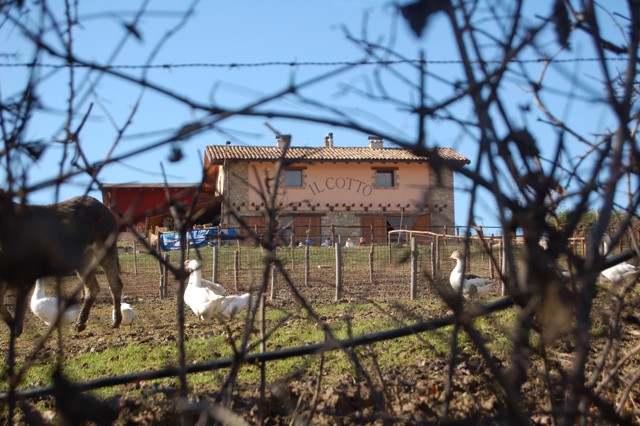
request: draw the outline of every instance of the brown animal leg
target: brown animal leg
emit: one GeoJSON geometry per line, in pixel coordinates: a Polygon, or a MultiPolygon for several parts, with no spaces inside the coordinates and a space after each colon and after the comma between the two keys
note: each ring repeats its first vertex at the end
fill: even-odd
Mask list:
{"type": "MultiPolygon", "coordinates": [[[[28,293],[28,289],[22,289],[20,288],[16,290],[16,297],[15,314],[14,319],[9,321],[10,332],[9,341],[9,348],[8,353],[6,378],[9,385],[8,394],[9,398],[8,419],[12,419],[15,411],[16,399],[15,394],[18,383],[15,376],[16,358],[16,342],[17,338],[22,332],[22,326],[24,318],[24,309],[26,309],[26,296],[28,293]]],[[[4,292],[4,287],[2,291],[4,292]]]]}
{"type": "Polygon", "coordinates": [[[15,334],[16,337],[20,336],[23,330],[24,321],[30,287],[23,287],[16,289],[16,301],[14,318],[15,334]]]}
{"type": "Polygon", "coordinates": [[[0,285],[0,314],[7,325],[8,325],[10,328],[13,322],[13,317],[9,311],[4,304],[4,300],[7,287],[7,284],[3,281],[0,285]]]}
{"type": "Polygon", "coordinates": [[[83,331],[86,327],[86,323],[91,309],[95,301],[100,290],[98,282],[96,277],[95,272],[90,272],[84,279],[84,302],[79,316],[75,326],[78,332],[83,331]]]}
{"type": "Polygon", "coordinates": [[[112,326],[113,328],[117,328],[120,326],[122,318],[121,307],[121,301],[123,288],[123,284],[121,278],[117,250],[115,244],[109,251],[109,252],[104,258],[101,265],[106,275],[109,285],[112,298],[114,313],[114,320],[112,326]]]}

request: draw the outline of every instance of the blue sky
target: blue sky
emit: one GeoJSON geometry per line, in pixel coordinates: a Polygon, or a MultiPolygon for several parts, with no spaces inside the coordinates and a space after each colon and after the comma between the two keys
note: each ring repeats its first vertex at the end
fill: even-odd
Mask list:
{"type": "MultiPolygon", "coordinates": [[[[138,9],[138,2],[78,2],[81,25],[74,28],[74,53],[88,62],[106,63],[111,56],[114,65],[170,65],[144,71],[140,68],[118,69],[122,73],[137,77],[146,72],[146,80],[198,103],[236,109],[273,94],[340,68],[326,65],[281,65],[243,66],[273,62],[326,63],[361,60],[363,50],[347,39],[344,31],[394,49],[408,59],[415,59],[424,50],[430,72],[453,81],[462,72],[450,29],[442,19],[434,19],[420,39],[412,33],[391,2],[355,0],[282,0],[272,1],[201,1],[185,26],[177,27],[187,5],[166,1],[152,1],[137,28],[142,39],[129,36],[118,53],[114,54],[125,33],[123,23],[131,22],[138,9]],[[176,32],[154,52],[170,29],[176,32]],[[236,67],[210,66],[233,63],[245,65],[236,67]]],[[[132,84],[110,76],[99,78],[80,69],[75,74],[77,95],[85,102],[76,104],[76,127],[92,104],[91,113],[81,132],[81,144],[92,161],[100,161],[110,152],[118,130],[130,118],[132,106],[140,102],[122,139],[111,155],[121,155],[164,139],[182,126],[205,116],[202,111],[194,110],[150,89],[143,90],[132,84]]],[[[234,117],[221,122],[213,129],[180,144],[185,159],[177,163],[168,162],[170,147],[162,147],[103,168],[99,177],[103,183],[162,182],[162,167],[170,183],[199,181],[204,147],[229,141],[238,145],[273,145],[275,136],[262,124],[266,121],[283,133],[292,134],[295,146],[321,146],[326,133],[333,132],[336,146],[366,146],[368,135],[325,124],[260,117],[234,117]]],[[[347,114],[364,126],[408,141],[416,136],[417,119],[396,103],[374,101],[358,94],[373,87],[372,68],[365,65],[304,88],[301,99],[290,94],[263,106],[259,110],[301,114],[311,117],[347,114]],[[337,113],[319,108],[313,102],[330,105],[337,113]]],[[[574,62],[553,69],[548,82],[552,88],[547,99],[565,121],[579,124],[585,134],[599,134],[610,125],[610,117],[603,105],[590,99],[599,89],[594,62],[574,62]],[[569,102],[559,94],[555,100],[553,95],[575,85],[575,78],[581,79],[580,96],[569,102]]],[[[53,141],[62,135],[69,89],[69,70],[42,68],[38,95],[46,110],[35,114],[27,131],[29,140],[53,141]]],[[[536,131],[536,137],[549,140],[541,145],[552,152],[557,135],[540,120],[540,113],[522,117],[518,109],[524,105],[536,109],[525,82],[514,80],[500,92],[511,100],[513,121],[536,131]]],[[[477,167],[477,144],[458,128],[445,120],[430,120],[427,125],[428,145],[451,147],[472,160],[472,167],[477,167]]],[[[416,103],[405,81],[417,83],[416,70],[407,65],[395,65],[398,76],[383,75],[384,88],[393,98],[416,103]]],[[[15,56],[2,62],[26,62],[32,59],[32,48],[15,28],[5,24],[0,30],[4,52],[15,56]]],[[[31,184],[49,180],[59,172],[63,151],[59,145],[50,148],[40,160],[28,166],[31,184]]],[[[0,68],[0,89],[4,99],[22,89],[28,73],[26,68],[0,68]]],[[[456,180],[456,224],[465,224],[469,214],[468,182],[459,176],[456,180]]],[[[490,194],[481,194],[474,209],[477,224],[496,225],[496,212],[490,194]]],[[[451,88],[430,77],[426,87],[431,102],[451,96],[451,88]]],[[[61,199],[86,192],[90,181],[85,177],[80,177],[61,188],[61,199]]],[[[527,52],[532,60],[558,50],[553,33],[541,36],[541,51],[527,52]]],[[[535,13],[547,14],[553,2],[531,1],[522,18],[536,23],[535,13]]],[[[569,57],[594,57],[589,43],[575,36],[569,57]]],[[[54,201],[55,193],[49,189],[33,193],[30,202],[43,203],[54,201]]],[[[473,117],[468,103],[451,107],[451,113],[462,119],[473,117]]],[[[541,71],[541,63],[524,64],[533,79],[541,71]]],[[[571,142],[571,155],[579,156],[586,147],[571,142]]],[[[612,1],[607,6],[624,13],[623,2],[612,1]]],[[[55,59],[43,55],[42,63],[57,63],[55,59]]],[[[22,22],[33,25],[33,17],[26,14],[22,22]]],[[[46,39],[59,47],[59,41],[47,34],[46,39]]],[[[63,17],[62,9],[56,9],[57,16],[63,17]]],[[[606,31],[616,34],[614,26],[606,31]]]]}

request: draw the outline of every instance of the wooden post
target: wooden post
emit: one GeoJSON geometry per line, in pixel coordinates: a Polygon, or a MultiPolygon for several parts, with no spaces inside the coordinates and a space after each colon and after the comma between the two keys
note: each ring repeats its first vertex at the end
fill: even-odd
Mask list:
{"type": "Polygon", "coordinates": [[[375,235],[374,232],[374,228],[372,224],[370,227],[370,242],[373,246],[374,242],[375,235]]]}
{"type": "Polygon", "coordinates": [[[235,252],[234,265],[234,285],[236,293],[238,292],[239,271],[240,267],[240,250],[236,250],[235,252]]]}
{"type": "Polygon", "coordinates": [[[417,287],[418,265],[418,247],[416,238],[412,237],[410,241],[411,253],[411,271],[410,294],[410,300],[415,300],[417,295],[417,287]]]}
{"type": "Polygon", "coordinates": [[[295,269],[295,250],[296,248],[294,243],[295,241],[293,231],[290,237],[291,257],[291,270],[294,271],[295,269]]]}
{"type": "MultiPolygon", "coordinates": [[[[258,310],[258,317],[260,341],[260,353],[266,352],[266,341],[267,337],[266,328],[266,308],[265,304],[266,294],[259,292],[260,296],[258,310]]],[[[266,401],[266,390],[265,390],[267,381],[266,376],[266,362],[264,361],[259,364],[260,376],[260,401],[266,401]]],[[[260,409],[261,413],[259,414],[260,418],[260,424],[263,424],[262,418],[266,418],[266,404],[259,404],[264,407],[260,409]]]]}
{"type": "Polygon", "coordinates": [[[441,265],[440,264],[440,241],[438,236],[436,236],[435,239],[435,248],[434,252],[435,260],[435,265],[434,278],[439,278],[440,276],[441,265]]]}
{"type": "MultiPolygon", "coordinates": [[[[159,271],[160,269],[159,278],[159,284],[158,286],[159,296],[161,300],[165,298],[163,297],[164,279],[164,267],[162,262],[159,262],[159,271]]],[[[163,258],[164,260],[164,256],[163,254],[163,258]]]]}
{"type": "Polygon", "coordinates": [[[270,300],[274,300],[276,297],[277,274],[277,272],[275,265],[275,264],[271,263],[271,283],[270,296],[270,300]]]}
{"type": "MultiPolygon", "coordinates": [[[[167,269],[164,263],[160,262],[160,274],[159,295],[160,299],[164,299],[166,296],[166,291],[168,275],[167,269]]],[[[163,261],[168,263],[170,260],[169,254],[162,254],[163,261]]]]}
{"type": "Polygon", "coordinates": [[[369,256],[369,260],[370,284],[373,284],[374,280],[374,247],[373,242],[370,247],[369,256]]]}
{"type": "Polygon", "coordinates": [[[490,279],[495,279],[496,271],[495,272],[494,262],[492,262],[494,250],[493,252],[494,240],[494,236],[492,233],[489,243],[489,254],[490,274],[490,279]]]}
{"type": "Polygon", "coordinates": [[[445,246],[448,245],[447,236],[448,230],[447,225],[443,225],[443,232],[444,244],[445,246]]]}
{"type": "Polygon", "coordinates": [[[335,244],[336,268],[336,282],[335,301],[337,302],[341,299],[342,287],[342,246],[339,244],[335,244]]]}
{"type": "Polygon", "coordinates": [[[431,272],[432,278],[436,279],[436,271],[437,273],[436,264],[436,260],[435,245],[434,241],[433,241],[429,243],[430,247],[430,260],[431,272]]]}
{"type": "Polygon", "coordinates": [[[304,270],[304,283],[307,288],[309,285],[310,263],[310,259],[309,250],[310,250],[309,246],[305,245],[304,252],[305,259],[304,260],[305,269],[304,270]]]}
{"type": "Polygon", "coordinates": [[[212,281],[217,283],[219,279],[219,249],[218,245],[213,247],[212,256],[212,281]]]}
{"type": "Polygon", "coordinates": [[[134,275],[137,275],[137,242],[134,238],[133,245],[133,260],[134,258],[133,265],[134,275]]]}

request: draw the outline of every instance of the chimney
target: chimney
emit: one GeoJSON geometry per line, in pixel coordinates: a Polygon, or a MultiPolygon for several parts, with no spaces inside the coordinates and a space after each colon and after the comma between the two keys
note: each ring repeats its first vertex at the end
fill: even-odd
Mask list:
{"type": "Polygon", "coordinates": [[[280,148],[284,149],[284,148],[289,146],[291,142],[292,136],[290,135],[286,135],[278,134],[276,137],[276,143],[278,148],[280,148]]]}
{"type": "Polygon", "coordinates": [[[378,136],[370,136],[368,137],[369,143],[369,147],[372,149],[381,149],[385,146],[383,146],[383,141],[382,137],[378,136]]]}
{"type": "Polygon", "coordinates": [[[334,147],[333,146],[333,133],[329,133],[324,137],[325,147],[330,148],[334,147]]]}

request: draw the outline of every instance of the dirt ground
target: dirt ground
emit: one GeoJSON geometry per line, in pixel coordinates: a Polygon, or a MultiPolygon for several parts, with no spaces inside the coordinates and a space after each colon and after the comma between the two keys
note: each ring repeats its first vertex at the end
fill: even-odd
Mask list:
{"type": "MultiPolygon", "coordinates": [[[[513,419],[504,409],[504,396],[486,362],[474,351],[461,350],[449,390],[447,386],[448,370],[446,354],[436,353],[426,360],[416,356],[416,363],[399,362],[395,368],[382,372],[368,369],[367,374],[357,375],[353,369],[329,378],[324,377],[319,384],[316,370],[296,372],[268,385],[264,401],[256,387],[240,384],[234,388],[227,407],[249,424],[282,425],[287,424],[340,425],[382,424],[405,425],[430,424],[513,424],[513,419]]],[[[125,396],[113,397],[103,403],[116,411],[107,411],[103,418],[116,417],[105,423],[125,425],[214,424],[212,416],[222,420],[227,412],[219,405],[227,396],[218,388],[191,393],[186,400],[178,397],[178,383],[176,379],[171,386],[135,385],[145,397],[133,398],[125,396]]],[[[67,354],[90,352],[128,345],[151,345],[176,341],[175,300],[133,299],[138,317],[134,326],[112,331],[109,327],[111,309],[104,299],[92,310],[87,330],[81,333],[70,332],[65,338],[64,349],[67,354]]],[[[552,424],[547,405],[548,395],[538,371],[532,371],[523,389],[522,405],[532,424],[552,424]]],[[[15,418],[16,424],[56,424],[52,397],[46,396],[22,403],[15,418]]],[[[30,312],[16,351],[20,360],[32,352],[36,342],[46,328],[30,312]]],[[[199,325],[191,312],[187,310],[186,338],[190,339],[211,336],[212,328],[199,325]]],[[[553,358],[559,364],[573,356],[570,343],[562,343],[555,346],[553,358]]],[[[640,329],[637,325],[627,325],[621,340],[625,345],[634,346],[640,329]]],[[[55,358],[57,344],[53,336],[34,359],[55,358]]],[[[415,316],[433,318],[448,313],[444,307],[430,313],[413,305],[415,316]]],[[[365,306],[353,317],[370,318],[375,315],[389,315],[365,306]]],[[[5,360],[7,352],[7,328],[2,324],[5,331],[0,347],[5,360]]],[[[291,308],[292,303],[270,302],[270,309],[291,308]]],[[[230,328],[239,331],[242,326],[241,319],[235,319],[230,328]]],[[[494,360],[499,368],[506,367],[501,357],[494,360]]],[[[6,403],[2,407],[2,421],[6,421],[7,407],[6,403]]],[[[86,400],[86,407],[93,407],[94,401],[86,400]]],[[[327,323],[341,318],[323,318],[327,323]]],[[[638,393],[636,386],[632,396],[638,393]]]]}

